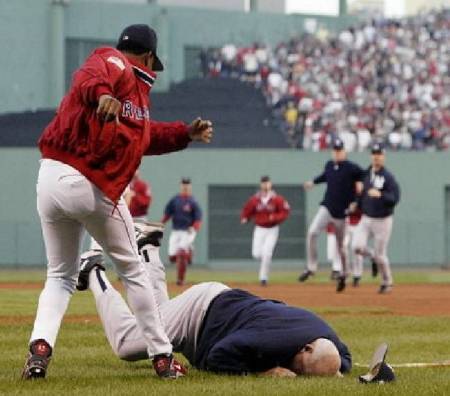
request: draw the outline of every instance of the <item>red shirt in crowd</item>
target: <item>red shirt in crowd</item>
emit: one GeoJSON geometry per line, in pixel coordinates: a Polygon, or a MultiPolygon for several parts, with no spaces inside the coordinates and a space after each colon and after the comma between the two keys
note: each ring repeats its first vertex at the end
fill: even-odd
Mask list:
{"type": "Polygon", "coordinates": [[[290,208],[289,204],[282,196],[277,194],[274,191],[270,191],[268,196],[263,196],[262,192],[258,192],[249,199],[244,206],[241,213],[241,220],[248,220],[253,219],[256,225],[267,228],[273,227],[281,223],[286,220],[290,212],[290,208]]]}
{"type": "Polygon", "coordinates": [[[39,141],[39,147],[43,157],[60,161],[74,167],[93,183],[113,202],[117,202],[138,168],[144,154],[149,155],[161,154],[183,149],[190,143],[187,124],[180,122],[167,123],[151,121],[149,112],[150,102],[149,93],[157,74],[141,65],[129,59],[119,51],[110,47],[104,47],[96,50],[91,54],[81,68],[75,72],[71,88],[62,101],[54,118],[44,131],[39,141]],[[96,114],[99,98],[105,94],[113,96],[123,104],[118,122],[103,122],[96,114]]]}
{"type": "Polygon", "coordinates": [[[129,207],[132,217],[139,217],[146,216],[152,201],[152,197],[150,185],[143,180],[136,176],[133,180],[130,185],[130,189],[133,195],[132,196],[129,207]]]}

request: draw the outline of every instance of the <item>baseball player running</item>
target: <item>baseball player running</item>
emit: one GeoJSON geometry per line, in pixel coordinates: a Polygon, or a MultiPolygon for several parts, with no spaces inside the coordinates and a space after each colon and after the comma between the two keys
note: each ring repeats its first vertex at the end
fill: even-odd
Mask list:
{"type": "Polygon", "coordinates": [[[197,234],[201,227],[202,213],[198,203],[192,195],[192,187],[190,178],[182,178],[180,185],[180,193],[174,197],[167,203],[162,221],[163,224],[172,218],[172,230],[169,240],[168,252],[170,261],[176,263],[177,271],[177,285],[182,285],[184,284],[187,265],[191,263],[193,254],[193,244],[197,234]]]}
{"type": "Polygon", "coordinates": [[[375,143],[371,149],[371,165],[368,169],[363,180],[363,189],[360,201],[360,204],[363,215],[357,229],[353,246],[355,253],[373,258],[379,269],[382,277],[382,282],[378,292],[382,294],[392,291],[393,280],[391,272],[390,263],[387,254],[388,245],[392,230],[394,209],[400,199],[400,189],[394,176],[384,167],[385,161],[385,151],[381,143],[375,143]],[[373,236],[374,246],[373,252],[367,247],[367,243],[369,236],[373,236]]]}
{"type": "Polygon", "coordinates": [[[255,225],[253,234],[252,251],[252,255],[255,259],[260,260],[259,281],[262,286],[266,286],[268,281],[273,252],[277,242],[279,233],[279,225],[286,220],[290,212],[290,208],[289,203],[272,189],[272,184],[269,176],[262,176],[260,182],[260,191],[251,197],[245,204],[242,210],[240,218],[242,224],[247,223],[250,219],[254,219],[255,225]]]}
{"type": "MultiPolygon", "coordinates": [[[[153,283],[166,331],[176,351],[182,352],[192,365],[199,369],[231,374],[260,373],[283,377],[294,377],[298,375],[334,375],[351,371],[351,355],[346,347],[327,323],[311,312],[275,301],[265,300],[239,289],[231,289],[222,283],[206,282],[191,287],[173,299],[168,299],[164,267],[159,258],[159,240],[162,236],[162,229],[151,230],[148,226],[138,225],[140,236],[138,242],[142,259],[153,283]]],[[[80,289],[90,289],[95,299],[98,312],[108,340],[115,354],[122,359],[132,361],[148,358],[144,340],[135,318],[119,293],[115,290],[106,277],[101,261],[92,260],[81,270],[78,284],[80,289]]]]}
{"type": "Polygon", "coordinates": [[[172,347],[164,329],[148,276],[139,258],[131,215],[121,195],[139,166],[143,155],[161,154],[183,149],[193,140],[209,143],[212,135],[211,122],[198,119],[189,125],[179,122],[163,123],[149,120],[149,92],[156,78],[156,72],[164,69],[156,53],[157,39],[155,31],[146,25],[132,25],[123,30],[116,48],[105,47],[96,49],[74,75],[71,88],[62,101],[55,117],[42,134],[39,143],[42,157],[37,186],[37,203],[48,260],[47,280],[40,296],[28,356],[23,372],[23,379],[44,378],[53,351],[61,322],[75,287],[79,268],[79,252],[84,230],[88,231],[111,258],[125,287],[129,303],[134,313],[148,353],[158,376],[165,378],[178,378],[182,373],[173,362],[172,347]]]}
{"type": "Polygon", "coordinates": [[[361,180],[363,176],[363,171],[359,166],[348,160],[342,139],[335,139],[333,143],[333,150],[332,152],[333,160],[326,163],[324,171],[312,181],[305,182],[303,187],[307,190],[311,189],[315,184],[326,183],[327,187],[323,200],[320,205],[319,209],[309,228],[307,238],[307,260],[306,269],[299,277],[299,282],[304,282],[317,271],[318,266],[317,239],[321,231],[325,229],[330,222],[334,224],[337,243],[342,265],[342,271],[337,280],[337,286],[336,291],[340,292],[344,290],[346,285],[346,260],[343,246],[345,223],[345,213],[352,201],[353,203],[355,196],[355,183],[361,180]]]}

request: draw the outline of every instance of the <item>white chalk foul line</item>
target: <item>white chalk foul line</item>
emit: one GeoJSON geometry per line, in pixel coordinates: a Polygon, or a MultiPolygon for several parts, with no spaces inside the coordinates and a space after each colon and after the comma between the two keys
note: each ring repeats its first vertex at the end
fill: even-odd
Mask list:
{"type": "MultiPolygon", "coordinates": [[[[446,360],[448,361],[436,362],[428,362],[406,363],[401,363],[395,364],[389,363],[390,366],[394,368],[413,368],[434,367],[450,367],[450,360],[446,360]]],[[[369,367],[367,364],[355,363],[354,362],[354,366],[367,368],[369,367]]]]}

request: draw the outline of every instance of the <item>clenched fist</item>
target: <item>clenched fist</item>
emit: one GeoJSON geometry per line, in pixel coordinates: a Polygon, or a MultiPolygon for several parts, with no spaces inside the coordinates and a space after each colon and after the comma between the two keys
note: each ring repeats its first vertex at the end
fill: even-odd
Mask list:
{"type": "Polygon", "coordinates": [[[189,129],[188,133],[192,141],[196,141],[206,143],[210,143],[213,133],[213,129],[212,122],[208,120],[202,120],[201,118],[197,118],[189,125],[189,129]]]}
{"type": "Polygon", "coordinates": [[[119,113],[121,109],[121,102],[117,99],[109,95],[100,95],[99,102],[97,110],[97,114],[102,121],[109,122],[116,120],[117,124],[119,121],[119,113]]]}

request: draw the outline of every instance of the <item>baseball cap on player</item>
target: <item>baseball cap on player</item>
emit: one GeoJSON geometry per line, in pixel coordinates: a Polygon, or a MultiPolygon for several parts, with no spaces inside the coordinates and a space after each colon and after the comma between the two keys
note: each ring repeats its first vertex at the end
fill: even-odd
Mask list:
{"type": "Polygon", "coordinates": [[[377,142],[373,144],[372,143],[371,149],[371,153],[374,154],[384,154],[384,147],[382,143],[377,142]]]}
{"type": "Polygon", "coordinates": [[[266,175],[265,175],[261,177],[260,182],[263,183],[261,182],[266,182],[270,181],[270,177],[266,175]]]}
{"type": "Polygon", "coordinates": [[[344,145],[343,141],[339,138],[335,138],[333,141],[333,150],[340,150],[344,149],[344,145]]]}
{"type": "Polygon", "coordinates": [[[145,52],[151,51],[155,58],[153,66],[153,71],[160,71],[164,70],[164,67],[157,55],[157,34],[152,28],[145,24],[135,24],[127,27],[123,30],[119,38],[116,48],[119,50],[132,50],[144,53],[145,52]]]}
{"type": "Polygon", "coordinates": [[[181,184],[191,184],[191,179],[188,177],[183,177],[181,180],[181,184]]]}

